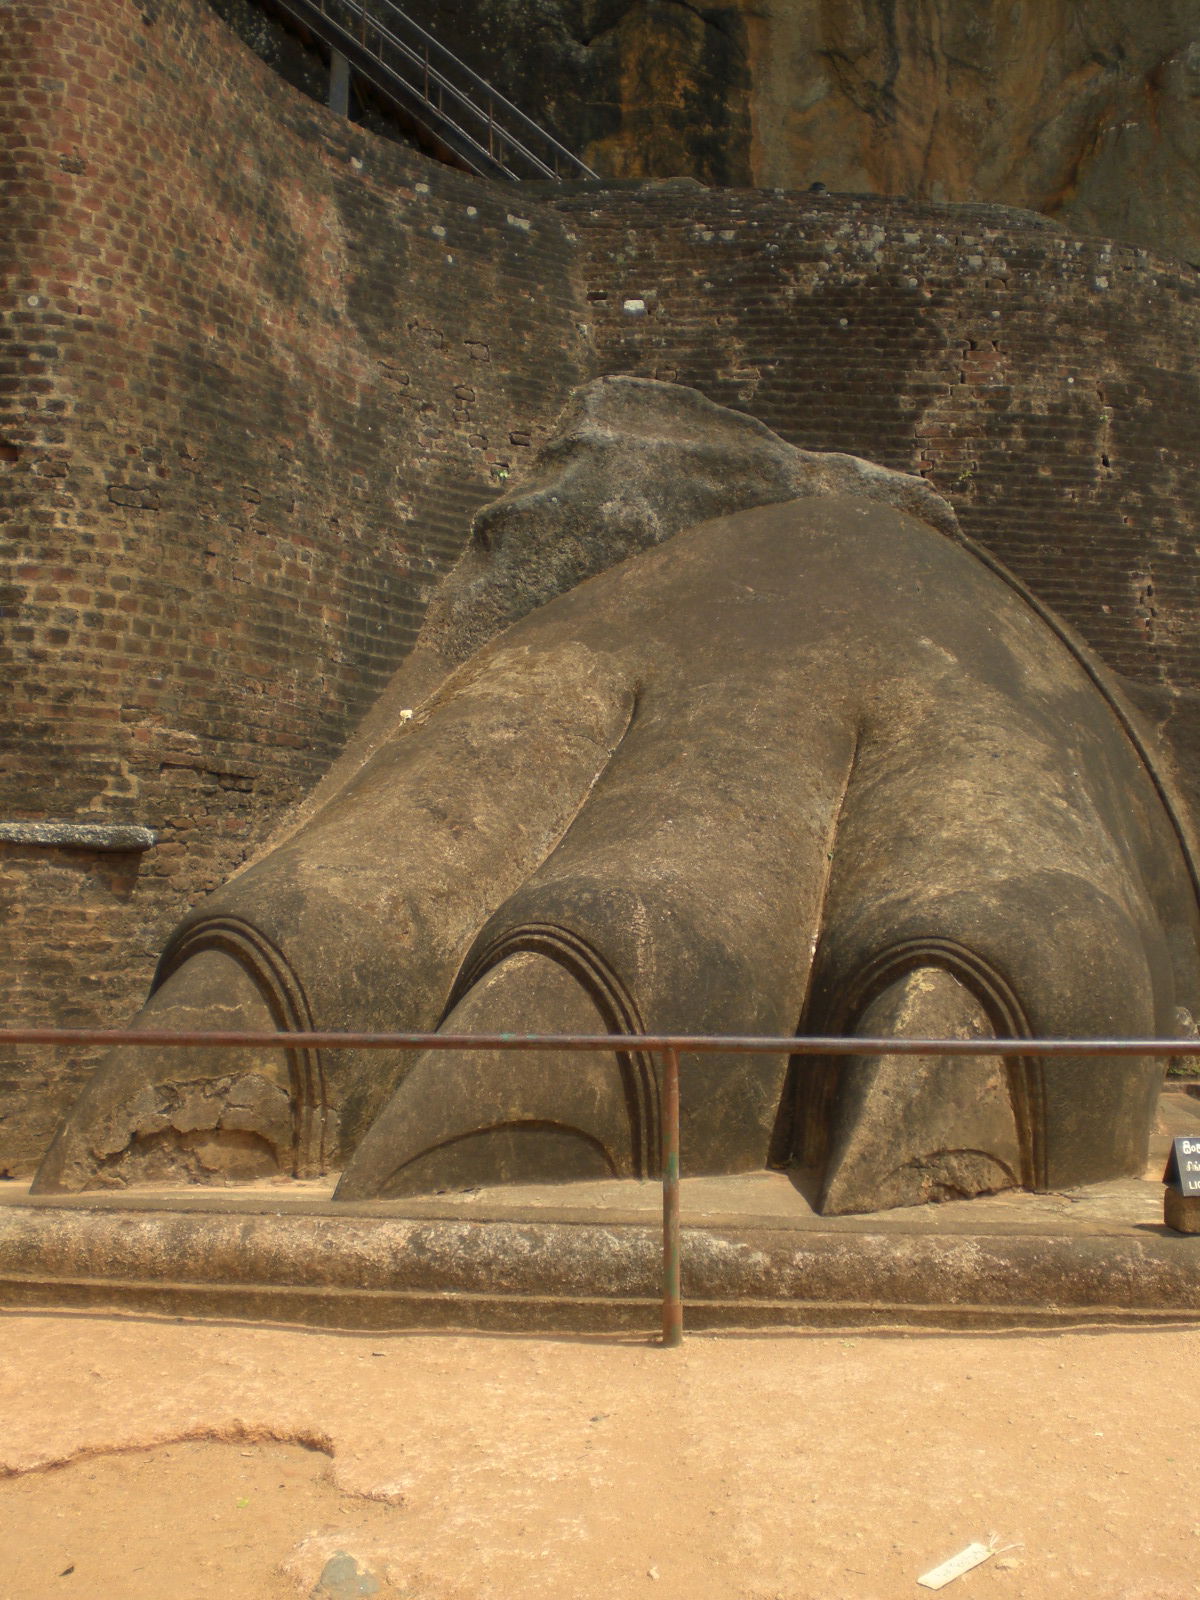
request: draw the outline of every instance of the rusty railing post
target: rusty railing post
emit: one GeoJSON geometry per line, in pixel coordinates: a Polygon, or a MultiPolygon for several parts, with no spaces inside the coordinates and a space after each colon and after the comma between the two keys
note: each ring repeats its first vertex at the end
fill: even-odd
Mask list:
{"type": "Polygon", "coordinates": [[[663,1244],[662,1345],[668,1348],[681,1346],[683,1339],[683,1324],[681,1282],[679,1166],[680,1129],[680,1098],[678,1052],[674,1047],[664,1050],[664,1073],[661,1118],[661,1157],[663,1188],[663,1244]]]}

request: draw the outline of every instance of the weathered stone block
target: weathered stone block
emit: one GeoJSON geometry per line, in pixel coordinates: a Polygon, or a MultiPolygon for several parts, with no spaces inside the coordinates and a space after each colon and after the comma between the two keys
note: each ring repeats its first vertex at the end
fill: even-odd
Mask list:
{"type": "Polygon", "coordinates": [[[1176,1184],[1169,1184],[1164,1187],[1164,1221],[1166,1226],[1179,1233],[1191,1235],[1200,1235],[1200,1195],[1184,1195],[1176,1184]]]}

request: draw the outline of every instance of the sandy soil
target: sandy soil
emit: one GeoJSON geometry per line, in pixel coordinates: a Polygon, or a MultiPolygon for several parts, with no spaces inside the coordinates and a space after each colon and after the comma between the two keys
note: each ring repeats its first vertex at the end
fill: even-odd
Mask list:
{"type": "Polygon", "coordinates": [[[694,1336],[676,1353],[633,1341],[339,1334],[63,1315],[9,1314],[0,1318],[0,1594],[8,1600],[188,1600],[210,1596],[268,1600],[322,1593],[434,1600],[568,1600],[627,1594],[658,1600],[876,1600],[924,1594],[915,1577],[972,1541],[995,1538],[999,1554],[944,1592],[1009,1600],[1189,1600],[1200,1592],[1200,1510],[1191,1393],[1200,1357],[1200,1330],[1109,1331],[1051,1336],[694,1336]]]}

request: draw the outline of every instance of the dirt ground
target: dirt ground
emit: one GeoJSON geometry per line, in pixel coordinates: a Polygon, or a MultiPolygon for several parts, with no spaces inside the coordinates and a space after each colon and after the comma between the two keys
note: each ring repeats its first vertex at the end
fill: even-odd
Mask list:
{"type": "Polygon", "coordinates": [[[639,1340],[352,1334],[67,1315],[7,1314],[0,1318],[0,1595],[7,1600],[275,1600],[312,1594],[429,1600],[548,1600],[645,1595],[648,1600],[877,1600],[925,1594],[916,1577],[973,1541],[995,1541],[997,1554],[944,1591],[960,1600],[1189,1600],[1200,1592],[1200,1507],[1192,1394],[1200,1359],[1200,1330],[1107,1331],[1053,1335],[697,1335],[673,1353],[639,1340]]]}

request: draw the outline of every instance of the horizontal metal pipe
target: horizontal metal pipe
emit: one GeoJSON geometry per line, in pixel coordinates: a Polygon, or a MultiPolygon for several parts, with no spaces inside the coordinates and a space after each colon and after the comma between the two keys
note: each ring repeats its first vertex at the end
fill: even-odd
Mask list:
{"type": "Polygon", "coordinates": [[[554,1050],[755,1054],[819,1055],[851,1056],[888,1054],[967,1056],[1097,1055],[1102,1056],[1200,1056],[1200,1039],[960,1039],[827,1037],[807,1036],[764,1037],[750,1036],[626,1034],[601,1035],[300,1032],[278,1033],[240,1031],[23,1028],[0,1028],[0,1044],[26,1045],[179,1047],[392,1050],[554,1050]]]}
{"type": "Polygon", "coordinates": [[[1200,1039],[1155,1040],[1001,1039],[951,1040],[894,1038],[716,1036],[712,1035],[536,1035],[508,1033],[488,1035],[405,1033],[266,1033],[262,1032],[0,1028],[0,1044],[67,1045],[129,1045],[142,1047],[293,1048],[424,1050],[466,1050],[661,1051],[665,1060],[662,1148],[663,1188],[662,1345],[676,1349],[683,1340],[679,1187],[679,1053],[834,1055],[894,1054],[965,1056],[997,1055],[1200,1056],[1200,1039]]]}

